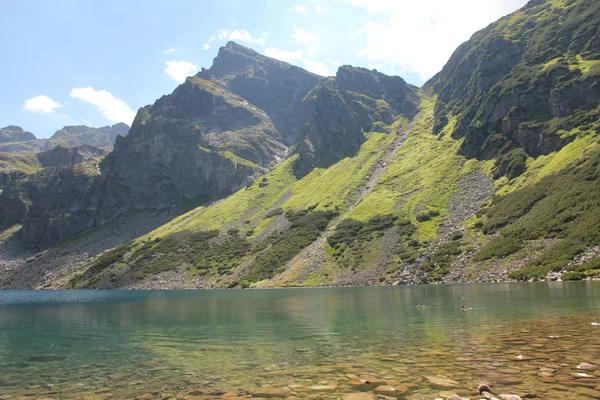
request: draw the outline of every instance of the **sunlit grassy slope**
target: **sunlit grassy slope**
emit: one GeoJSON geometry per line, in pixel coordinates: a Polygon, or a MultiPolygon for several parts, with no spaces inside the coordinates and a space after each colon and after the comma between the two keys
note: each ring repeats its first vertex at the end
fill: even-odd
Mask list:
{"type": "MultiPolygon", "coordinates": [[[[295,157],[290,158],[246,188],[215,204],[200,207],[182,215],[121,249],[121,256],[95,267],[99,276],[108,275],[116,267],[126,275],[130,265],[142,266],[145,260],[162,260],[155,269],[147,269],[141,277],[187,265],[187,278],[192,279],[199,273],[214,286],[261,285],[278,274],[285,273],[280,285],[328,285],[349,271],[365,271],[379,267],[383,260],[388,264],[379,283],[389,282],[404,263],[412,262],[437,240],[440,226],[448,219],[451,199],[460,192],[459,181],[475,170],[481,170],[491,176],[494,170],[494,160],[486,161],[469,160],[459,154],[461,141],[450,137],[456,120],[451,114],[447,126],[437,135],[433,133],[433,107],[435,99],[423,95],[420,118],[372,188],[364,188],[376,165],[381,166],[383,156],[400,133],[371,133],[357,154],[324,169],[317,168],[299,181],[294,175],[291,167],[295,157]],[[336,250],[326,241],[324,250],[301,252],[309,243],[325,233],[321,222],[315,236],[310,230],[316,218],[337,226],[341,221],[354,220],[359,221],[340,235],[358,235],[336,250]],[[221,243],[202,242],[205,248],[181,256],[181,249],[191,246],[189,232],[218,231],[231,245],[232,251],[221,243]],[[277,239],[278,232],[270,233],[269,228],[283,218],[293,221],[289,233],[277,239]],[[303,270],[304,266],[314,264],[316,255],[324,258],[319,268],[309,273],[303,270]],[[307,211],[306,219],[290,212],[307,211]],[[389,228],[396,232],[392,240],[385,233],[389,228]],[[200,257],[207,266],[198,265],[193,257],[200,257]],[[180,251],[175,258],[164,253],[180,251]],[[286,265],[297,270],[286,273],[286,265]],[[382,216],[390,223],[381,223],[382,216]]],[[[495,183],[498,195],[490,207],[490,216],[495,212],[496,204],[503,196],[516,196],[565,171],[590,157],[598,141],[597,129],[593,128],[586,131],[575,130],[576,139],[559,151],[548,155],[527,159],[525,172],[515,179],[499,178],[495,183]]],[[[493,229],[486,229],[488,216],[482,214],[471,218],[463,224],[463,239],[451,246],[446,246],[433,260],[450,258],[442,268],[438,266],[429,278],[442,279],[452,263],[452,258],[489,241],[497,232],[493,229]]],[[[507,241],[495,239],[485,246],[483,255],[474,257],[472,270],[488,268],[490,256],[508,264],[524,255],[523,245],[506,249],[507,241]]],[[[79,281],[75,274],[75,286],[90,284],[90,275],[79,281]]],[[[540,235],[530,235],[522,240],[536,240],[540,235]]],[[[535,271],[546,271],[550,268],[536,266],[535,271]]],[[[504,226],[510,227],[514,221],[508,220],[504,226]]]]}

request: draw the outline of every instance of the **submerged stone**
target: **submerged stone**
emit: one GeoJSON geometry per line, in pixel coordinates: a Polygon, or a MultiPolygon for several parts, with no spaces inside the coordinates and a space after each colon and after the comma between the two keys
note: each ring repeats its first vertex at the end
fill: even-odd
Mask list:
{"type": "Polygon", "coordinates": [[[49,354],[47,355],[43,355],[33,356],[28,359],[29,362],[49,362],[62,361],[66,359],[66,357],[58,355],[53,355],[49,354]]]}

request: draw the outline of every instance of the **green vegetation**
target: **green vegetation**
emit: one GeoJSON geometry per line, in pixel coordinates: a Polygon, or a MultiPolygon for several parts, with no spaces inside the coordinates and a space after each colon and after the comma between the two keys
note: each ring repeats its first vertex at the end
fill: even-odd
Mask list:
{"type": "Polygon", "coordinates": [[[412,224],[416,227],[419,240],[430,241],[436,239],[439,226],[446,216],[450,200],[459,190],[456,182],[482,164],[475,161],[469,169],[463,168],[466,159],[458,154],[461,141],[453,139],[448,133],[453,129],[456,119],[451,117],[448,126],[438,135],[432,135],[435,98],[423,98],[421,105],[421,116],[402,146],[397,151],[392,161],[374,189],[352,212],[349,217],[358,220],[366,221],[377,214],[392,214],[404,218],[410,216],[412,224]]]}
{"type": "Polygon", "coordinates": [[[347,219],[342,221],[338,224],[334,233],[329,236],[327,241],[332,250],[332,256],[338,266],[342,268],[354,270],[364,263],[367,252],[367,248],[372,240],[382,237],[386,231],[396,225],[410,225],[410,221],[398,222],[398,217],[390,214],[385,215],[377,215],[367,221],[360,221],[352,219],[347,219]]]}
{"type": "Polygon", "coordinates": [[[509,179],[513,179],[521,175],[526,170],[527,156],[526,152],[522,148],[518,148],[500,156],[495,161],[496,170],[494,173],[494,179],[498,179],[503,176],[507,176],[509,179]]]}
{"type": "Polygon", "coordinates": [[[22,172],[26,174],[32,174],[41,170],[42,167],[35,154],[31,153],[16,154],[8,153],[0,153],[0,173],[4,173],[13,171],[22,172]]]}
{"type": "Polygon", "coordinates": [[[489,242],[477,255],[478,259],[506,256],[519,250],[522,242],[544,238],[550,239],[557,238],[556,242],[542,252],[539,256],[528,262],[524,268],[512,274],[513,278],[522,279],[545,276],[549,271],[558,271],[565,268],[572,259],[588,247],[600,244],[600,234],[596,225],[600,218],[600,181],[600,150],[595,150],[588,159],[566,168],[555,176],[546,176],[536,183],[502,196],[496,196],[485,214],[482,230],[486,235],[500,231],[502,236],[489,242]]]}
{"type": "Polygon", "coordinates": [[[461,255],[463,252],[462,248],[463,242],[459,240],[456,240],[440,244],[438,247],[429,258],[428,261],[423,264],[423,270],[426,271],[428,280],[437,281],[443,278],[443,276],[447,274],[455,257],[461,255]]]}
{"type": "Polygon", "coordinates": [[[564,274],[563,277],[564,280],[579,280],[584,279],[591,276],[600,276],[600,257],[597,257],[575,268],[571,271],[564,274]]]}
{"type": "Polygon", "coordinates": [[[517,238],[511,237],[497,236],[491,240],[479,250],[475,257],[476,262],[495,258],[502,258],[517,252],[522,249],[523,246],[522,241],[517,238]]]}
{"type": "Polygon", "coordinates": [[[286,217],[291,223],[290,228],[282,234],[277,233],[255,247],[254,252],[260,252],[250,267],[248,273],[242,277],[241,282],[245,285],[268,279],[281,272],[286,263],[299,253],[302,249],[314,242],[327,227],[329,223],[337,214],[332,211],[315,211],[313,208],[301,211],[295,211],[291,210],[286,213],[286,217]]]}

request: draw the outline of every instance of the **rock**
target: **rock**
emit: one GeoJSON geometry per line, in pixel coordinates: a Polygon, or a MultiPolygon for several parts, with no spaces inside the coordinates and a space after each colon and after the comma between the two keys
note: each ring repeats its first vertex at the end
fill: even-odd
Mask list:
{"type": "Polygon", "coordinates": [[[593,378],[593,376],[586,373],[573,373],[570,375],[576,378],[593,378]]]}
{"type": "Polygon", "coordinates": [[[596,366],[595,365],[590,363],[585,362],[580,364],[577,367],[577,369],[584,370],[595,370],[596,368],[596,366]]]}
{"type": "Polygon", "coordinates": [[[503,400],[522,400],[522,398],[520,396],[512,394],[499,394],[498,397],[503,400]]]}
{"type": "Polygon", "coordinates": [[[463,398],[457,395],[457,394],[453,394],[446,399],[448,400],[471,400],[468,398],[463,398]]]}
{"type": "Polygon", "coordinates": [[[291,390],[287,388],[261,388],[256,390],[252,392],[253,397],[274,398],[284,398],[292,394],[291,390]]]}
{"type": "Polygon", "coordinates": [[[135,397],[136,400],[151,400],[155,399],[155,396],[149,393],[146,393],[135,397]]]}
{"type": "Polygon", "coordinates": [[[376,400],[377,398],[376,394],[370,393],[353,393],[349,394],[346,394],[342,396],[342,400],[376,400]]]}
{"type": "Polygon", "coordinates": [[[313,385],[308,388],[309,390],[319,392],[323,392],[334,391],[337,389],[337,385],[329,384],[330,385],[325,384],[322,384],[318,385],[313,385]]]}
{"type": "Polygon", "coordinates": [[[408,393],[408,388],[403,386],[393,386],[383,385],[375,388],[374,391],[375,393],[383,395],[394,396],[402,395],[408,393]]]}
{"type": "Polygon", "coordinates": [[[425,377],[434,387],[447,388],[452,388],[457,387],[461,384],[451,379],[443,377],[435,376],[425,376],[425,377]]]}
{"type": "Polygon", "coordinates": [[[600,399],[600,390],[592,389],[590,388],[580,387],[576,389],[576,392],[579,397],[577,398],[583,398],[600,399]]]}
{"type": "Polygon", "coordinates": [[[482,392],[486,391],[491,393],[491,389],[490,389],[489,385],[485,384],[480,384],[479,386],[478,384],[477,390],[476,388],[478,394],[482,394],[482,392]]]}
{"type": "Polygon", "coordinates": [[[562,274],[559,272],[555,272],[551,271],[547,273],[546,280],[551,281],[556,281],[561,278],[562,278],[562,274]]]}
{"type": "Polygon", "coordinates": [[[21,127],[12,125],[10,125],[0,129],[0,143],[23,142],[31,141],[36,140],[35,135],[29,132],[24,131],[21,127]]]}
{"type": "Polygon", "coordinates": [[[31,356],[28,360],[28,362],[49,362],[62,361],[66,359],[64,356],[48,354],[49,355],[45,355],[31,356]]]}

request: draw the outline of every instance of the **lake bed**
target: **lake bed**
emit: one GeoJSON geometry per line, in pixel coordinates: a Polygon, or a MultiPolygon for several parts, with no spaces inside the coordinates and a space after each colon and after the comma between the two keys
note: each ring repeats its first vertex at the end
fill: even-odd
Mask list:
{"type": "Polygon", "coordinates": [[[600,364],[600,327],[591,323],[600,322],[600,282],[544,282],[309,289],[161,291],[0,291],[0,399],[37,398],[78,399],[198,397],[286,397],[336,399],[348,393],[367,392],[398,398],[421,399],[445,398],[452,393],[474,398],[478,384],[488,383],[496,393],[510,393],[554,399],[600,398],[599,371],[576,369],[582,363],[600,364]],[[473,308],[462,312],[463,304],[473,308]]]}

